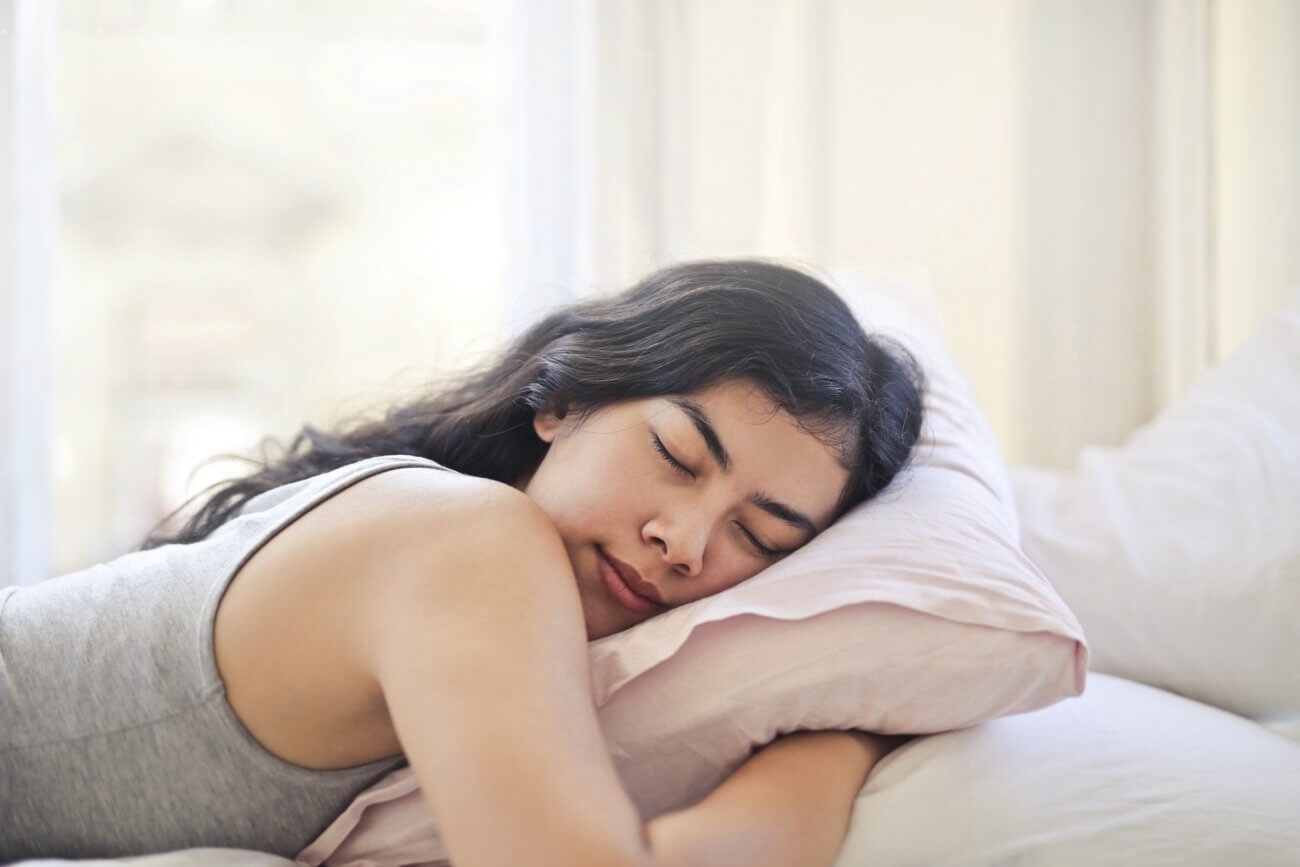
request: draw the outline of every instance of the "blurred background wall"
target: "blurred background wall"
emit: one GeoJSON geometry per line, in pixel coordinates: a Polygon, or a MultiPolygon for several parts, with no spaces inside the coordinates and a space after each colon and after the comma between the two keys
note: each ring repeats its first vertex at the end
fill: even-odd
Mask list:
{"type": "Polygon", "coordinates": [[[620,287],[661,263],[694,256],[769,254],[822,268],[929,274],[954,346],[1011,461],[1067,467],[1083,444],[1118,443],[1256,327],[1300,277],[1300,5],[1286,0],[392,0],[360,4],[343,0],[0,0],[5,218],[0,326],[5,336],[0,435],[5,461],[0,583],[66,572],[129,550],[171,507],[241,465],[199,462],[218,452],[256,453],[260,440],[378,408],[441,373],[472,363],[549,303],[620,287]]]}

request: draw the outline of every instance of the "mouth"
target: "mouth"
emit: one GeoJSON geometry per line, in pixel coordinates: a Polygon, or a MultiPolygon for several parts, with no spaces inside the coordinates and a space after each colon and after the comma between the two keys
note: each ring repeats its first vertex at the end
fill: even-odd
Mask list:
{"type": "Polygon", "coordinates": [[[600,547],[596,546],[598,568],[606,588],[613,598],[624,607],[638,614],[653,614],[666,610],[667,606],[655,598],[651,598],[648,594],[657,592],[654,587],[641,580],[630,566],[610,558],[600,547]]]}

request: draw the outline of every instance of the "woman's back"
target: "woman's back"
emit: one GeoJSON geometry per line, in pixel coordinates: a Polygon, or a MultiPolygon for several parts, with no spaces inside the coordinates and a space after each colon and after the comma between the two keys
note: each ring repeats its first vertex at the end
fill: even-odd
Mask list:
{"type": "Polygon", "coordinates": [[[29,587],[0,590],[0,804],[0,860],[38,855],[118,855],[202,845],[236,846],[293,856],[360,791],[403,761],[399,755],[340,770],[312,770],[281,759],[260,745],[232,710],[213,650],[213,626],[218,607],[234,575],[265,542],[320,503],[369,475],[400,467],[438,467],[420,458],[382,456],[270,491],[250,502],[240,515],[200,542],[133,553],[105,565],[29,587]]]}

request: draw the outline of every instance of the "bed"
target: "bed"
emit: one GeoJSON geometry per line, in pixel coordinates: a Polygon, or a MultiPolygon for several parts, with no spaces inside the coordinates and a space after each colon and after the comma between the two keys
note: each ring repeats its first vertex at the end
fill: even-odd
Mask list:
{"type": "MultiPolygon", "coordinates": [[[[1240,716],[1125,679],[1093,673],[1084,695],[1036,712],[993,720],[965,730],[929,736],[903,746],[876,767],[862,790],[837,867],[1049,865],[1053,867],[1161,867],[1165,865],[1294,865],[1300,863],[1300,743],[1240,716]]],[[[291,867],[296,863],[273,855],[231,849],[197,849],[140,857],[87,862],[29,861],[25,865],[97,864],[106,867],[291,867]]]]}

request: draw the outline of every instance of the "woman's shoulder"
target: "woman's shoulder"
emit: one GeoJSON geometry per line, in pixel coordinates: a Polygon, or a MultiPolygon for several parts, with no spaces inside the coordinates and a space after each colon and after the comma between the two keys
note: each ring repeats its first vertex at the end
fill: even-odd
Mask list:
{"type": "MultiPolygon", "coordinates": [[[[505,538],[526,539],[532,527],[541,539],[548,530],[537,521],[541,512],[520,490],[490,480],[409,464],[362,476],[295,518],[252,554],[232,579],[215,614],[214,650],[233,710],[258,741],[277,756],[308,767],[346,767],[395,753],[397,746],[369,659],[381,634],[392,628],[396,609],[390,600],[427,598],[452,584],[475,594],[485,582],[449,580],[480,572],[480,559],[502,549],[505,538]]],[[[444,618],[435,605],[424,612],[432,629],[444,618]]]]}
{"type": "Polygon", "coordinates": [[[435,580],[456,567],[476,568],[507,548],[558,540],[558,532],[543,510],[521,490],[495,480],[439,469],[435,464],[395,464],[376,472],[361,473],[287,524],[257,552],[244,569],[273,574],[275,582],[302,590],[327,585],[344,596],[357,591],[372,594],[393,588],[394,582],[435,580]]]}
{"type": "Polygon", "coordinates": [[[394,536],[407,537],[412,544],[457,544],[465,540],[462,534],[472,530],[477,537],[522,521],[529,522],[545,517],[543,511],[523,492],[505,483],[452,471],[440,471],[434,466],[400,465],[364,477],[338,492],[314,509],[314,519],[334,530],[351,527],[353,532],[391,540],[394,536]]]}

